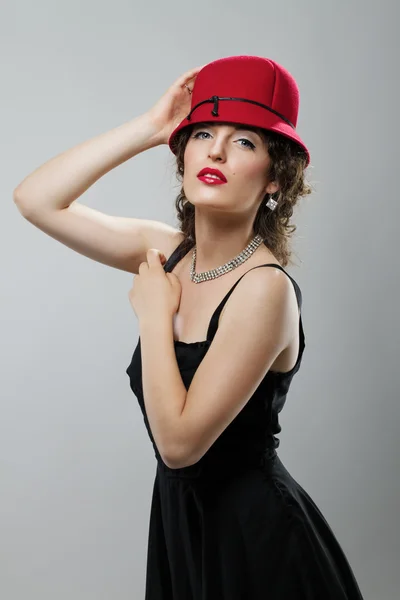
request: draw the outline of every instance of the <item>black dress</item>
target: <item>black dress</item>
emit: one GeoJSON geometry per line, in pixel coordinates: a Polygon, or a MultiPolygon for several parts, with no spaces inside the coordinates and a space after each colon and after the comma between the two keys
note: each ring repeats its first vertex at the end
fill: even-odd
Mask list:
{"type": "MultiPolygon", "coordinates": [[[[299,369],[305,345],[301,316],[299,321],[300,347],[296,365],[287,373],[269,371],[247,404],[198,462],[187,467],[172,469],[165,465],[155,444],[145,410],[142,385],[140,338],[127,371],[131,388],[138,400],[157,460],[157,467],[153,490],[149,527],[145,600],[361,600],[362,596],[349,563],[331,528],[312,499],[286,469],[276,453],[280,440],[274,435],[282,431],[277,418],[284,405],[292,378],[299,369]]],[[[211,319],[206,340],[192,343],[174,341],[177,361],[184,384],[187,389],[216,332],[219,316],[228,298],[236,286],[236,282],[216,309],[211,319]]],[[[163,267],[169,272],[184,255],[180,243],[163,267]]],[[[253,267],[272,266],[285,272],[293,283],[300,310],[302,297],[298,284],[277,263],[253,267]]]]}

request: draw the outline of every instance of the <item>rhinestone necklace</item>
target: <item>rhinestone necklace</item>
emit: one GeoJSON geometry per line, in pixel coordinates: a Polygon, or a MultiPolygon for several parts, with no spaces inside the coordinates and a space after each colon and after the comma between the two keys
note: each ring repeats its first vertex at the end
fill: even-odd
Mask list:
{"type": "Polygon", "coordinates": [[[195,273],[196,261],[196,245],[194,248],[192,254],[192,261],[190,271],[190,277],[193,282],[198,283],[217,278],[226,273],[234,269],[247,260],[263,242],[263,238],[257,234],[251,241],[246,248],[242,251],[234,258],[218,268],[200,273],[195,273]]]}

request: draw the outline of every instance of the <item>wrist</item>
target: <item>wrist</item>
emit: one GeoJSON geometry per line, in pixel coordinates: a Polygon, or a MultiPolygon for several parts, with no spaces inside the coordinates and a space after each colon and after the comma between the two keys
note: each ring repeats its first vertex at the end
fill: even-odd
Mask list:
{"type": "Polygon", "coordinates": [[[147,127],[150,135],[150,139],[153,146],[157,146],[165,143],[164,137],[162,132],[162,128],[150,108],[150,110],[144,113],[143,113],[142,117],[147,124],[147,127]]]}
{"type": "Polygon", "coordinates": [[[139,328],[141,332],[149,331],[155,331],[160,332],[160,335],[169,333],[173,334],[173,325],[171,316],[166,313],[157,313],[157,315],[145,316],[139,319],[139,328]]]}

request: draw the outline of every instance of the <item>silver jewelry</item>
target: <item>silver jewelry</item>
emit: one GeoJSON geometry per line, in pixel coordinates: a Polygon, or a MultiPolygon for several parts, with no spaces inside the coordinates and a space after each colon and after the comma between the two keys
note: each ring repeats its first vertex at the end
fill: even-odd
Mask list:
{"type": "Polygon", "coordinates": [[[273,199],[271,194],[270,197],[268,201],[266,202],[266,206],[270,208],[272,211],[275,210],[276,206],[277,206],[278,202],[273,199]]]}
{"type": "Polygon", "coordinates": [[[192,91],[187,84],[184,84],[185,86],[188,90],[191,95],[192,93],[192,91]]]}
{"type": "Polygon", "coordinates": [[[243,251],[239,253],[236,257],[223,265],[215,269],[200,273],[195,273],[196,259],[196,245],[194,248],[192,254],[192,261],[190,271],[190,277],[193,282],[198,283],[217,278],[226,273],[234,269],[247,260],[254,252],[263,241],[263,238],[257,234],[243,251]]]}

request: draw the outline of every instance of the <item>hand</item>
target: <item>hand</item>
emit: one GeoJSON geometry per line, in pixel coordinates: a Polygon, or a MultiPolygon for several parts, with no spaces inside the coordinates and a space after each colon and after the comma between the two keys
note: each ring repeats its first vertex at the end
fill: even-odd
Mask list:
{"type": "Polygon", "coordinates": [[[147,113],[156,126],[159,133],[160,144],[168,144],[168,139],[173,131],[185,117],[189,114],[191,106],[191,95],[185,85],[186,83],[192,91],[198,73],[205,65],[187,71],[177,79],[168,89],[152,109],[147,113]]]}
{"type": "Polygon", "coordinates": [[[131,304],[138,319],[148,319],[152,321],[163,315],[171,319],[179,308],[181,293],[181,285],[178,277],[174,274],[165,272],[163,266],[166,261],[165,255],[156,249],[149,249],[147,252],[147,262],[142,262],[139,267],[139,272],[134,278],[134,283],[128,295],[131,304]]]}

